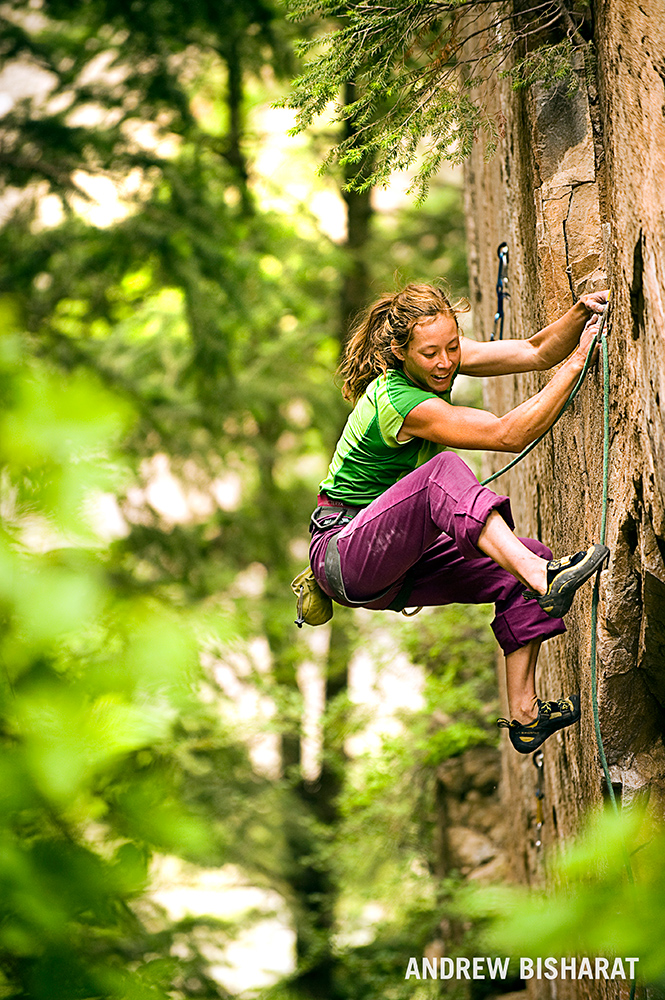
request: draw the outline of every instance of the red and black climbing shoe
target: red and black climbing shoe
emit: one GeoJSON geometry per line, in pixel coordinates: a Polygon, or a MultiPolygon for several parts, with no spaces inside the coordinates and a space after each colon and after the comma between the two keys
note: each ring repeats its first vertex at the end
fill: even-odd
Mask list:
{"type": "Polygon", "coordinates": [[[547,562],[547,591],[543,596],[527,589],[523,595],[526,600],[535,598],[545,613],[554,618],[562,618],[570,609],[576,590],[609,560],[610,551],[605,545],[595,543],[588,550],[547,562]]]}
{"type": "Polygon", "coordinates": [[[562,698],[555,701],[537,701],[538,715],[533,722],[526,724],[520,723],[516,720],[499,719],[497,725],[501,728],[507,728],[509,737],[514,749],[523,754],[530,754],[540,747],[545,740],[554,733],[579,721],[580,717],[580,698],[577,693],[567,698],[562,698]]]}

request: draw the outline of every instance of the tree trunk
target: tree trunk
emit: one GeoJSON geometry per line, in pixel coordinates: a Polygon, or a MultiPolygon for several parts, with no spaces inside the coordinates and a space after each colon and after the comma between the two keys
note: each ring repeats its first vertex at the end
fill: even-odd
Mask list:
{"type": "MultiPolygon", "coordinates": [[[[304,969],[294,984],[300,996],[324,1000],[342,1000],[335,983],[336,960],[332,947],[337,899],[339,890],[331,867],[316,855],[323,845],[312,841],[304,851],[304,844],[291,844],[312,861],[300,866],[293,884],[300,901],[300,914],[296,928],[298,967],[304,969]]],[[[350,612],[336,605],[332,622],[326,668],[325,707],[321,772],[315,784],[302,782],[297,790],[303,805],[334,840],[339,819],[338,798],[341,791],[346,760],[344,745],[345,726],[340,725],[340,706],[348,687],[348,667],[353,651],[353,625],[350,612]]],[[[368,304],[369,288],[368,246],[372,220],[371,193],[367,192],[342,191],[347,210],[346,267],[340,295],[340,345],[344,344],[354,317],[368,304]]],[[[348,84],[344,100],[351,101],[353,85],[348,84]]],[[[347,171],[345,182],[353,175],[347,171]]]]}
{"type": "MultiPolygon", "coordinates": [[[[369,268],[367,258],[367,249],[370,237],[373,212],[371,201],[371,188],[361,192],[350,190],[342,190],[347,212],[346,266],[341,295],[340,310],[341,332],[341,343],[345,344],[350,325],[357,314],[368,305],[369,285],[369,268]]],[[[344,174],[344,185],[363,173],[365,165],[363,160],[360,165],[346,166],[344,174]]],[[[349,82],[345,85],[344,96],[344,103],[348,105],[355,99],[355,84],[349,82]]],[[[353,123],[346,122],[346,139],[353,129],[353,123]]]]}
{"type": "Polygon", "coordinates": [[[236,176],[244,213],[248,215],[252,210],[252,201],[248,184],[249,177],[246,160],[242,146],[244,137],[243,116],[243,71],[239,40],[236,35],[232,35],[222,53],[226,63],[228,76],[227,87],[227,104],[229,115],[229,122],[227,138],[226,158],[236,176]]]}

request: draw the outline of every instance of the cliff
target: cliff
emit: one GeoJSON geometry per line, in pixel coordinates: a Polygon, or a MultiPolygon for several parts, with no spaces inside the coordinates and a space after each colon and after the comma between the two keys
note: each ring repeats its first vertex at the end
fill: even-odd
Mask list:
{"type": "MultiPolygon", "coordinates": [[[[504,336],[525,337],[566,310],[582,292],[609,284],[613,294],[609,341],[610,387],[610,467],[607,542],[611,549],[610,567],[602,576],[598,637],[598,675],[600,724],[614,788],[625,805],[637,796],[649,797],[651,808],[662,813],[665,796],[665,562],[665,61],[665,27],[660,0],[631,3],[594,0],[595,80],[578,67],[580,85],[572,95],[565,86],[516,93],[504,79],[489,84],[483,98],[506,122],[498,153],[486,163],[480,143],[466,168],[472,296],[477,336],[489,340],[496,306],[497,247],[504,240],[509,246],[511,299],[507,305],[504,336]]],[[[592,370],[578,398],[547,438],[521,464],[491,487],[510,496],[518,533],[542,538],[558,555],[574,552],[600,537],[602,473],[602,375],[592,370]]],[[[606,791],[592,721],[590,642],[591,584],[579,593],[567,619],[568,633],[544,645],[539,666],[539,690],[545,698],[581,690],[584,715],[580,726],[552,738],[544,745],[544,844],[575,834],[583,812],[600,804],[606,791]]],[[[542,854],[535,850],[536,774],[531,759],[517,756],[504,740],[502,793],[514,819],[511,858],[514,875],[522,881],[538,880],[542,854]]],[[[502,413],[543,386],[549,375],[536,373],[492,380],[486,387],[486,406],[502,413]]],[[[487,473],[505,464],[505,457],[490,455],[487,473]]],[[[550,984],[540,983],[541,995],[549,997],[550,984]]]]}

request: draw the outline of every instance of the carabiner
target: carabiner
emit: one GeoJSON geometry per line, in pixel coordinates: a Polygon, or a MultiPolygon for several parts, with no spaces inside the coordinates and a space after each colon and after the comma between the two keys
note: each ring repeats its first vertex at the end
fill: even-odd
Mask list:
{"type": "Polygon", "coordinates": [[[508,274],[509,252],[507,243],[502,242],[497,249],[497,253],[499,260],[497,281],[496,285],[497,301],[497,309],[494,319],[494,325],[490,340],[494,342],[498,330],[498,339],[502,339],[503,335],[504,319],[504,299],[510,298],[510,294],[507,289],[508,283],[508,274]]]}

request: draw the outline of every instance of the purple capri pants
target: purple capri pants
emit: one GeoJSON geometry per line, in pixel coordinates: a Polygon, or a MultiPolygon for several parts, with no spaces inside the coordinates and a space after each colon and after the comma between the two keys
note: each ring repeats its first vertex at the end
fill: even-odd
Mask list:
{"type": "MultiPolygon", "coordinates": [[[[509,499],[481,486],[470,468],[454,452],[442,452],[388,489],[341,529],[334,528],[314,534],[310,548],[310,563],[322,590],[334,597],[325,576],[324,559],[328,540],[339,530],[338,545],[344,582],[349,599],[375,610],[386,609],[399,593],[409,570],[413,581],[408,598],[409,606],[437,606],[455,603],[475,604],[494,603],[496,613],[491,627],[505,655],[538,638],[546,639],[566,631],[563,621],[546,616],[535,599],[524,601],[524,585],[477,549],[478,537],[491,510],[498,510],[510,527],[514,528],[509,499]],[[371,598],[389,588],[378,601],[371,598]]],[[[535,539],[520,539],[531,551],[549,560],[552,551],[535,539]]]]}

